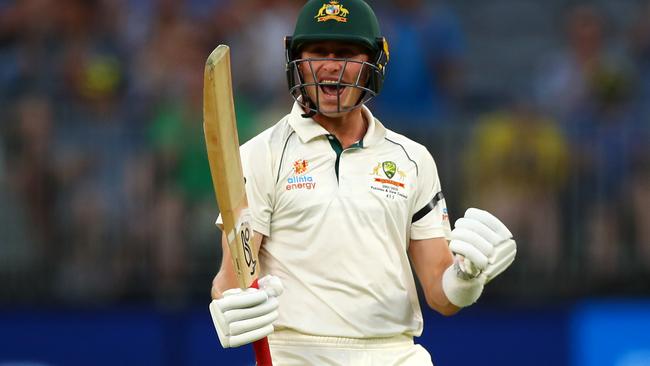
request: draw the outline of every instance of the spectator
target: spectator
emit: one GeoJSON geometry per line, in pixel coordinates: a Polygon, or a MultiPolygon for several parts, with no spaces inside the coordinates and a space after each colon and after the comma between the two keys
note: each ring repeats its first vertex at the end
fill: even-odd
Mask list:
{"type": "Polygon", "coordinates": [[[590,5],[580,5],[570,9],[566,21],[565,48],[559,52],[550,56],[541,66],[540,74],[537,79],[537,97],[540,104],[545,110],[551,112],[563,123],[570,123],[572,114],[579,114],[585,106],[593,103],[594,92],[605,79],[622,73],[623,61],[607,46],[607,30],[605,21],[598,9],[590,5]]]}
{"type": "Polygon", "coordinates": [[[522,238],[518,256],[523,263],[519,268],[530,275],[527,281],[547,281],[557,275],[562,254],[560,227],[559,195],[565,184],[568,167],[566,161],[568,150],[567,142],[555,122],[537,111],[527,102],[517,102],[504,109],[480,117],[472,138],[464,155],[466,177],[464,181],[469,182],[465,192],[468,201],[474,202],[502,217],[512,225],[511,229],[514,234],[522,238]]]}
{"type": "MultiPolygon", "coordinates": [[[[7,117],[0,126],[0,277],[3,281],[0,291],[0,300],[15,301],[14,293],[20,293],[24,284],[23,279],[35,280],[39,271],[51,267],[52,263],[47,255],[51,238],[45,236],[53,229],[51,213],[53,202],[51,198],[55,187],[48,187],[51,169],[42,163],[46,162],[49,137],[49,105],[41,98],[34,96],[25,96],[9,111],[5,111],[7,117]],[[35,117],[43,117],[42,121],[35,117]]],[[[32,286],[33,293],[48,294],[51,290],[51,282],[42,279],[32,286]]]]}
{"type": "Polygon", "coordinates": [[[380,118],[395,121],[392,126],[398,131],[410,130],[429,131],[433,127],[450,122],[460,93],[464,39],[458,20],[452,11],[441,1],[409,0],[389,3],[380,15],[384,32],[390,46],[390,61],[388,65],[390,69],[381,94],[374,105],[380,118]]]}
{"type": "Polygon", "coordinates": [[[570,143],[571,171],[566,203],[566,222],[571,241],[579,245],[575,253],[576,264],[588,273],[611,280],[615,277],[622,259],[624,241],[621,236],[622,216],[615,212],[620,212],[622,186],[630,179],[630,157],[629,146],[633,120],[630,96],[632,89],[629,67],[621,55],[615,54],[607,44],[608,26],[598,9],[589,5],[579,5],[570,10],[567,20],[567,48],[550,62],[539,78],[538,95],[540,104],[559,119],[570,143]]]}
{"type": "Polygon", "coordinates": [[[623,80],[613,81],[608,87],[609,91],[599,95],[594,105],[575,118],[569,137],[571,144],[571,183],[569,187],[569,195],[573,201],[568,208],[568,217],[576,219],[571,226],[579,233],[583,224],[584,232],[582,237],[578,236],[581,247],[583,262],[590,273],[603,279],[613,280],[622,269],[625,259],[626,243],[631,239],[624,234],[625,216],[621,214],[629,202],[626,198],[626,187],[633,178],[633,158],[635,123],[637,117],[626,95],[627,82],[623,80]]]}
{"type": "MultiPolygon", "coordinates": [[[[217,235],[212,222],[216,212],[201,130],[202,69],[208,53],[219,43],[231,44],[236,107],[240,140],[245,141],[263,128],[257,121],[268,121],[291,102],[284,97],[285,80],[271,69],[283,66],[283,46],[276,35],[291,34],[287,20],[303,0],[150,0],[128,1],[86,0],[0,0],[0,156],[0,276],[0,301],[31,301],[35,293],[56,295],[53,300],[72,303],[147,300],[176,303],[205,296],[204,287],[219,260],[214,250],[217,235]],[[19,275],[38,289],[5,283],[19,275]],[[254,44],[258,54],[254,57],[242,44],[254,44]]],[[[414,135],[432,151],[446,180],[446,196],[461,196],[459,151],[469,146],[465,164],[475,186],[465,187],[482,202],[517,225],[513,230],[522,236],[521,259],[530,262],[518,275],[539,275],[539,284],[552,284],[554,268],[570,268],[569,278],[597,275],[601,282],[639,277],[650,268],[649,182],[650,50],[649,1],[643,1],[633,15],[623,3],[611,2],[611,20],[589,2],[565,10],[562,0],[545,3],[543,9],[525,4],[491,4],[479,15],[485,22],[460,24],[478,14],[471,3],[440,0],[379,1],[381,23],[392,51],[386,85],[376,106],[378,117],[402,123],[395,128],[414,135]],[[466,63],[466,40],[479,32],[492,41],[514,46],[508,65],[520,65],[525,59],[516,46],[532,40],[548,47],[547,58],[536,75],[512,75],[515,80],[531,79],[541,111],[519,102],[481,117],[472,139],[466,139],[468,122],[476,121],[476,113],[497,108],[498,96],[460,110],[459,99],[478,90],[463,90],[480,86],[461,83],[465,68],[476,66],[488,85],[515,86],[511,81],[491,82],[500,75],[481,63],[466,63]],[[562,38],[546,27],[557,13],[568,13],[562,38]],[[628,50],[616,46],[625,44],[612,19],[632,33],[628,50]],[[494,205],[499,194],[507,205],[494,205]],[[500,31],[509,24],[507,38],[500,31]],[[535,23],[526,20],[534,12],[535,23]],[[515,15],[522,19],[503,19],[515,15]]],[[[506,280],[499,283],[508,295],[519,297],[521,292],[506,280]]],[[[484,50],[476,47],[470,54],[482,60],[484,50]]]]}
{"type": "Polygon", "coordinates": [[[650,149],[648,143],[650,139],[650,126],[648,122],[650,118],[650,25],[647,21],[650,11],[650,0],[640,6],[636,21],[632,24],[631,41],[631,54],[636,67],[638,92],[635,99],[636,103],[635,109],[639,111],[639,116],[635,119],[631,152],[632,165],[631,169],[633,174],[628,187],[624,188],[630,193],[627,201],[631,203],[631,213],[634,231],[633,238],[635,244],[632,252],[634,258],[638,259],[637,266],[647,273],[650,266],[650,224],[650,216],[647,209],[650,204],[650,149]]]}
{"type": "Polygon", "coordinates": [[[285,62],[285,51],[284,44],[277,40],[282,40],[286,36],[293,33],[293,25],[286,19],[292,19],[296,16],[300,2],[293,0],[257,0],[248,2],[245,6],[241,1],[237,6],[247,11],[239,10],[246,15],[246,20],[242,26],[242,31],[234,34],[233,42],[251,46],[240,50],[233,49],[233,72],[241,77],[235,81],[238,85],[240,91],[254,98],[252,102],[263,107],[281,103],[284,109],[288,104],[284,92],[287,87],[286,78],[284,74],[285,62]],[[255,10],[262,8],[267,9],[261,13],[255,10]],[[260,58],[260,54],[265,56],[260,58]]]}
{"type": "Polygon", "coordinates": [[[45,97],[33,95],[22,97],[16,105],[15,112],[15,120],[11,127],[10,139],[11,143],[8,162],[10,187],[12,191],[17,193],[25,207],[30,226],[34,228],[30,232],[33,242],[37,243],[41,263],[46,265],[53,263],[42,261],[55,259],[57,253],[55,249],[57,242],[60,238],[55,217],[55,209],[58,201],[59,181],[58,173],[55,166],[51,164],[50,157],[54,152],[52,143],[54,118],[54,112],[50,100],[45,97]]]}
{"type": "Polygon", "coordinates": [[[647,1],[640,9],[638,16],[631,29],[631,54],[638,76],[639,94],[638,92],[639,101],[643,110],[646,115],[650,114],[650,106],[648,102],[650,99],[650,24],[646,21],[650,15],[650,1],[647,1]]]}

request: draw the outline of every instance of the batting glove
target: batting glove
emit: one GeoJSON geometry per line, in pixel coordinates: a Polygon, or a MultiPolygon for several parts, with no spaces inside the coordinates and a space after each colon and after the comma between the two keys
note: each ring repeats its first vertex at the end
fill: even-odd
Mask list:
{"type": "Polygon", "coordinates": [[[516,243],[513,239],[511,233],[501,221],[488,212],[474,208],[470,208],[466,212],[464,217],[457,220],[451,235],[450,250],[457,255],[453,265],[446,270],[443,276],[443,289],[449,300],[455,305],[461,307],[467,306],[475,302],[481,294],[484,285],[496,277],[511,265],[516,255],[516,243]]]}
{"type": "Polygon", "coordinates": [[[259,289],[250,288],[245,290],[239,289],[231,289],[224,292],[221,299],[212,300],[209,308],[216,331],[221,344],[223,348],[235,347],[254,342],[267,336],[274,331],[272,323],[278,318],[278,298],[284,290],[280,279],[270,274],[258,280],[259,289]]]}

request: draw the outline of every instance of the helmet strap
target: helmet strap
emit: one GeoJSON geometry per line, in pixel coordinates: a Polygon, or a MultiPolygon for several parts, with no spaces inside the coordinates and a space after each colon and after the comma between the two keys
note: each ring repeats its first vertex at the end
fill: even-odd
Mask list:
{"type": "Polygon", "coordinates": [[[318,107],[308,96],[304,90],[304,88],[301,88],[301,95],[305,102],[304,106],[306,107],[308,111],[300,115],[304,118],[311,118],[317,114],[317,111],[318,107]],[[311,108],[310,105],[314,105],[315,107],[316,108],[311,108]]]}
{"type": "Polygon", "coordinates": [[[309,111],[305,113],[301,114],[301,117],[306,118],[311,118],[317,114],[314,110],[310,109],[309,110],[309,111]]]}

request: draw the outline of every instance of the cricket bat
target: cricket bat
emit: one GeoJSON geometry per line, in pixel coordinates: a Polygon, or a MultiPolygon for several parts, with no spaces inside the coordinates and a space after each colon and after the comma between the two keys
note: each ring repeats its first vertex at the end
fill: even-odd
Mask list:
{"type": "MultiPolygon", "coordinates": [[[[223,231],[226,236],[240,288],[256,287],[259,270],[258,259],[252,247],[253,233],[251,226],[240,155],[232,88],[230,60],[230,48],[225,45],[219,45],[209,56],[206,62],[204,74],[204,98],[203,102],[204,132],[212,180],[223,222],[223,231]]],[[[258,366],[272,366],[271,358],[267,339],[265,338],[253,343],[258,366]]]]}

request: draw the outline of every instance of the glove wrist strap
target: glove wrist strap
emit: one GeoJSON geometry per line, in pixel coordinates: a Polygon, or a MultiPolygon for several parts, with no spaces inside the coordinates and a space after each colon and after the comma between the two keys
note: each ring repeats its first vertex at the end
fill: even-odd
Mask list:
{"type": "Polygon", "coordinates": [[[447,268],[443,274],[442,283],[443,291],[450,302],[454,305],[460,307],[466,307],[476,302],[482,293],[484,286],[484,280],[482,275],[476,278],[466,279],[461,278],[457,275],[459,270],[455,264],[447,268]]]}

